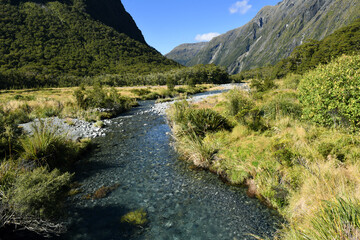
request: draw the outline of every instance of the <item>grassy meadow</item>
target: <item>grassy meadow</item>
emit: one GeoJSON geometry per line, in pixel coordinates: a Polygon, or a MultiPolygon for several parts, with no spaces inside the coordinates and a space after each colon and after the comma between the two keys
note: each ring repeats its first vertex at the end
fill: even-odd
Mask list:
{"type": "Polygon", "coordinates": [[[64,215],[64,202],[67,197],[80,192],[77,185],[72,182],[72,166],[77,161],[91,148],[91,139],[82,139],[78,141],[68,140],[65,135],[59,135],[55,129],[47,128],[44,123],[35,127],[32,135],[24,135],[18,124],[28,122],[38,118],[56,117],[67,119],[70,125],[73,117],[96,123],[101,128],[101,119],[114,117],[118,114],[126,111],[137,105],[137,100],[157,99],[161,101],[174,97],[185,98],[190,94],[201,92],[213,87],[210,83],[196,86],[154,86],[114,88],[97,85],[88,87],[64,88],[51,88],[12,90],[1,90],[0,96],[0,231],[7,226],[18,226],[43,235],[55,235],[63,233],[66,229],[62,222],[64,215]]]}
{"type": "Polygon", "coordinates": [[[270,82],[259,80],[250,82],[251,93],[236,89],[222,95],[209,98],[200,103],[192,105],[182,102],[174,104],[168,113],[176,142],[176,149],[184,159],[199,167],[212,171],[233,184],[247,185],[249,196],[258,198],[270,207],[276,209],[288,222],[278,230],[275,239],[309,239],[313,240],[324,239],[359,239],[360,235],[360,140],[358,120],[360,77],[360,56],[349,57],[343,56],[326,65],[322,65],[304,75],[289,75],[285,78],[270,82]]]}

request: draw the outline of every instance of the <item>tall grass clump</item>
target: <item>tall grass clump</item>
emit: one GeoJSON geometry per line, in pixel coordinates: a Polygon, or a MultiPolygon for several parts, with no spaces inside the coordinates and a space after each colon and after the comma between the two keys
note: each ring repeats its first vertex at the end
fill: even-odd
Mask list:
{"type": "Polygon", "coordinates": [[[170,111],[171,120],[178,126],[178,134],[187,135],[192,135],[194,134],[201,137],[205,137],[206,133],[218,131],[223,129],[227,130],[231,129],[231,125],[227,119],[215,111],[210,109],[197,109],[190,107],[188,103],[184,100],[185,101],[175,103],[171,108],[170,111]]]}
{"type": "Polygon", "coordinates": [[[302,114],[302,109],[300,103],[299,103],[297,94],[294,92],[290,92],[286,91],[284,92],[280,92],[275,95],[272,92],[272,96],[267,98],[262,105],[261,108],[264,112],[265,117],[272,119],[281,118],[285,116],[289,116],[295,119],[300,119],[302,114]]]}
{"type": "Polygon", "coordinates": [[[217,145],[207,139],[203,139],[194,133],[187,135],[182,137],[178,139],[176,146],[177,151],[181,154],[184,159],[190,162],[199,167],[208,168],[214,160],[215,156],[218,151],[217,145]]]}
{"type": "Polygon", "coordinates": [[[186,132],[192,133],[190,132],[192,131],[197,135],[203,137],[207,134],[205,133],[213,132],[225,129],[230,131],[231,127],[227,119],[218,113],[213,110],[209,109],[192,109],[187,112],[187,121],[185,126],[184,127],[186,132]]]}
{"type": "Polygon", "coordinates": [[[80,145],[70,140],[66,139],[66,136],[58,133],[56,127],[49,125],[50,126],[45,125],[41,120],[37,125],[33,124],[33,131],[32,135],[27,135],[20,139],[20,142],[22,149],[20,157],[27,161],[35,162],[39,166],[47,166],[51,169],[58,168],[66,168],[70,166],[72,162],[74,162],[80,151],[80,145]]]}
{"type": "Polygon", "coordinates": [[[316,123],[329,127],[333,126],[350,127],[357,130],[360,126],[360,101],[359,103],[360,95],[360,56],[342,56],[329,64],[320,66],[314,70],[306,74],[299,85],[300,101],[303,106],[303,114],[304,118],[316,123]]]}
{"type": "Polygon", "coordinates": [[[177,140],[176,148],[183,158],[188,160],[197,166],[206,168],[210,166],[218,150],[218,148],[215,143],[207,138],[207,135],[213,132],[224,130],[230,130],[232,127],[227,119],[215,111],[210,109],[197,109],[190,105],[185,100],[181,102],[177,102],[172,105],[168,114],[170,120],[177,140]]]}
{"type": "Polygon", "coordinates": [[[338,240],[353,240],[360,239],[360,205],[358,200],[345,199],[339,197],[335,200],[331,201],[325,201],[314,215],[308,216],[310,219],[310,225],[305,228],[301,228],[295,224],[288,228],[286,233],[282,237],[283,239],[296,240],[323,240],[327,239],[338,240]]]}

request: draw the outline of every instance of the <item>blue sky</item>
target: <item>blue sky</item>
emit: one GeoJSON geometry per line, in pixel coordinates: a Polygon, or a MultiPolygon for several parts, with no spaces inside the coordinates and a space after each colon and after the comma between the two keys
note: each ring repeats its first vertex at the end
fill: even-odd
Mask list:
{"type": "Polygon", "coordinates": [[[267,5],[276,5],[280,0],[184,0],[122,0],[126,10],[131,14],[144,36],[148,44],[155,48],[163,54],[167,53],[177,46],[183,43],[191,43],[208,40],[213,36],[217,34],[221,34],[245,24],[252,19],[261,8],[267,5]]]}

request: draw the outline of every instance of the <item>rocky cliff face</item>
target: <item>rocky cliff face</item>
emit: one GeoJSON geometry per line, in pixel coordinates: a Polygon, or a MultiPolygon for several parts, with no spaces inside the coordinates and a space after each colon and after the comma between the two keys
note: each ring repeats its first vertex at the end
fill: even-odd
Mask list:
{"type": "Polygon", "coordinates": [[[119,0],[107,0],[103,1],[95,0],[86,0],[85,2],[86,6],[86,10],[94,19],[99,21],[113,28],[119,32],[123,33],[136,40],[143,43],[146,43],[144,38],[141,32],[137,26],[135,22],[129,13],[127,13],[121,1],[119,0]]]}
{"type": "Polygon", "coordinates": [[[257,15],[247,24],[239,28],[230,31],[215,38],[203,47],[196,56],[186,63],[188,66],[212,63],[219,65],[226,66],[229,73],[238,73],[240,71],[275,63],[283,58],[288,57],[295,47],[301,44],[307,39],[314,39],[319,40],[330,34],[337,29],[350,23],[355,19],[360,17],[360,1],[356,0],[284,0],[275,6],[268,6],[261,9],[257,15]]]}
{"type": "Polygon", "coordinates": [[[199,42],[201,43],[196,43],[184,44],[180,45],[164,56],[175,61],[183,65],[185,65],[198,54],[200,50],[208,44],[205,42],[199,42]]]}

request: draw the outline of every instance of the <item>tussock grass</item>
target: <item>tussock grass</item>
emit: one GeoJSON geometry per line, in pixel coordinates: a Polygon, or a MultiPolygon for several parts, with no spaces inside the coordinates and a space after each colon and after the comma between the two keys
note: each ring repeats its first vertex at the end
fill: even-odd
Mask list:
{"type": "Polygon", "coordinates": [[[254,194],[268,205],[276,209],[288,222],[278,233],[275,238],[288,240],[299,239],[328,239],[351,240],[360,238],[360,161],[360,135],[356,132],[340,127],[330,128],[317,125],[302,118],[303,111],[301,102],[299,102],[297,87],[301,78],[296,74],[276,82],[278,88],[250,93],[245,93],[235,89],[226,94],[211,99],[193,106],[182,104],[173,107],[169,114],[177,140],[177,149],[188,159],[225,177],[229,182],[237,184],[244,184],[248,181],[252,180],[254,194]],[[184,122],[188,124],[186,112],[211,108],[226,118],[234,127],[228,132],[220,130],[198,134],[196,138],[189,134],[176,134],[183,129],[184,122]],[[208,138],[212,141],[205,142],[208,138]]]}
{"type": "Polygon", "coordinates": [[[33,135],[27,135],[21,138],[20,142],[22,149],[20,156],[23,159],[27,161],[34,162],[39,166],[45,166],[51,169],[57,168],[64,169],[68,168],[79,156],[81,152],[85,147],[83,143],[76,143],[72,141],[67,139],[65,135],[58,134],[55,126],[47,126],[42,122],[40,120],[40,124],[33,126],[33,135]]]}
{"type": "Polygon", "coordinates": [[[218,150],[218,146],[208,138],[204,139],[198,136],[194,132],[189,136],[184,137],[180,137],[176,145],[177,150],[181,155],[185,159],[190,162],[199,167],[205,168],[209,168],[215,159],[215,155],[218,150]]]}

